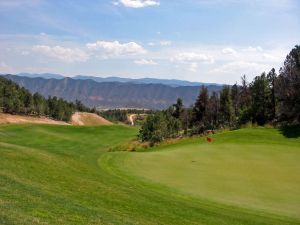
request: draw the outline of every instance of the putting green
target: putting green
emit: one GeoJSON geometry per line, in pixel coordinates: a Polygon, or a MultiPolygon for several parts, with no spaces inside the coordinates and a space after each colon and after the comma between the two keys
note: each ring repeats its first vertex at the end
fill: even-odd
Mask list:
{"type": "Polygon", "coordinates": [[[199,138],[171,146],[167,146],[152,152],[135,153],[126,155],[124,163],[130,172],[149,181],[165,185],[177,189],[183,193],[191,194],[202,198],[219,202],[257,209],[296,217],[300,218],[300,144],[299,137],[297,140],[285,138],[277,130],[260,128],[261,129],[245,129],[219,134],[213,136],[213,143],[207,143],[205,138],[199,138]]]}

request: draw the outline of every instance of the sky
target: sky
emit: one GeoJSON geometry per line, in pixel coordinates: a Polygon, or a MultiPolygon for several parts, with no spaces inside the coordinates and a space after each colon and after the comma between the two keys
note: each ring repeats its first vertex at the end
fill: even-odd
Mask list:
{"type": "Polygon", "coordinates": [[[300,44],[300,0],[88,0],[0,0],[0,73],[55,73],[67,76],[82,75],[89,75],[105,77],[112,76],[135,78],[146,77],[232,84],[240,81],[240,77],[245,73],[249,80],[265,71],[267,72],[273,67],[278,71],[288,53],[295,45],[300,44]]]}

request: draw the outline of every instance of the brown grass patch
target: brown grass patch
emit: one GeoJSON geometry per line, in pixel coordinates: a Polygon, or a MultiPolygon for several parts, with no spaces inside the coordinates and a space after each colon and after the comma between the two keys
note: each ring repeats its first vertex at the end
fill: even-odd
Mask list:
{"type": "Polygon", "coordinates": [[[58,121],[45,117],[29,116],[6,114],[8,113],[0,113],[0,124],[47,124],[64,125],[68,125],[68,123],[62,121],[58,121]]]}
{"type": "Polygon", "coordinates": [[[71,122],[72,125],[83,126],[93,126],[106,125],[110,125],[113,124],[109,121],[98,115],[93,113],[77,112],[72,115],[71,122]]]}

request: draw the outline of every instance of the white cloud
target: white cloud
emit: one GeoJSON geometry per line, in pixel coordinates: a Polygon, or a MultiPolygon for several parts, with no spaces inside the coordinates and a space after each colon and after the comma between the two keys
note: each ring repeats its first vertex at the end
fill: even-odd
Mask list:
{"type": "Polygon", "coordinates": [[[170,41],[160,41],[160,45],[163,46],[169,46],[173,43],[170,41]]]}
{"type": "Polygon", "coordinates": [[[7,74],[14,73],[14,69],[9,66],[4,62],[0,62],[0,74],[7,74]]]}
{"type": "Polygon", "coordinates": [[[57,46],[52,47],[45,45],[35,45],[32,50],[39,53],[49,57],[54,58],[60,60],[64,62],[70,63],[77,62],[84,62],[88,60],[89,59],[89,55],[85,52],[77,48],[72,48],[74,49],[57,46]]]}
{"type": "Polygon", "coordinates": [[[234,62],[230,62],[223,65],[210,71],[212,73],[217,73],[236,74],[240,74],[241,77],[243,74],[258,75],[264,71],[267,71],[272,68],[270,65],[261,63],[254,62],[240,61],[232,61],[234,62]]]}
{"type": "Polygon", "coordinates": [[[182,62],[180,63],[193,62],[208,63],[212,63],[214,62],[214,58],[205,54],[200,54],[192,52],[182,52],[184,53],[180,53],[171,58],[171,61],[182,62]]]}
{"type": "Polygon", "coordinates": [[[237,53],[234,49],[230,48],[224,48],[222,51],[223,55],[224,54],[230,55],[237,56],[237,53]]]}
{"type": "Polygon", "coordinates": [[[135,55],[144,54],[148,52],[140,45],[134,42],[122,43],[118,41],[108,42],[110,41],[98,41],[94,43],[90,43],[86,44],[87,48],[92,51],[102,51],[104,55],[104,57],[114,57],[126,55],[135,55]]]}
{"type": "Polygon", "coordinates": [[[149,42],[148,45],[150,46],[154,46],[157,45],[153,42],[149,42]]]}
{"type": "Polygon", "coordinates": [[[168,46],[172,45],[172,42],[171,41],[163,40],[164,41],[154,42],[148,42],[147,45],[150,46],[168,46]]]}
{"type": "Polygon", "coordinates": [[[214,58],[205,54],[200,54],[193,52],[182,52],[184,53],[179,53],[170,59],[172,63],[173,62],[176,62],[189,65],[188,66],[187,69],[191,72],[197,72],[198,67],[199,63],[211,64],[214,63],[214,58]]]}
{"type": "Polygon", "coordinates": [[[264,53],[263,56],[263,58],[269,61],[276,62],[281,62],[283,59],[283,57],[278,57],[277,55],[273,55],[266,53],[264,53]]]}
{"type": "Polygon", "coordinates": [[[113,2],[114,5],[118,5],[121,4],[126,7],[133,8],[140,8],[152,6],[159,6],[160,4],[160,2],[156,0],[120,0],[116,2],[113,2]]]}
{"type": "Polygon", "coordinates": [[[252,52],[262,52],[263,51],[262,47],[258,46],[254,47],[252,46],[248,46],[248,48],[244,49],[245,51],[252,52]]]}
{"type": "Polygon", "coordinates": [[[139,60],[135,60],[134,62],[135,64],[144,65],[157,65],[157,63],[156,62],[152,60],[141,59],[139,60]]]}
{"type": "Polygon", "coordinates": [[[198,67],[198,63],[192,62],[194,63],[190,63],[188,70],[192,72],[197,72],[198,67]]]}

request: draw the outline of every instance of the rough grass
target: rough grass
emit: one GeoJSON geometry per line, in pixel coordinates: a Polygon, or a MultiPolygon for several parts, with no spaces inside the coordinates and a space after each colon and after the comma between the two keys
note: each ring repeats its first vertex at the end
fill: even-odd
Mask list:
{"type": "MultiPolygon", "coordinates": [[[[299,183],[299,169],[293,162],[299,159],[299,139],[286,139],[276,130],[242,130],[218,135],[210,146],[199,139],[186,140],[178,144],[156,148],[154,152],[137,153],[125,152],[107,152],[110,148],[133,138],[137,132],[136,128],[122,126],[82,127],[41,125],[0,125],[0,224],[142,224],[226,224],[230,225],[241,224],[300,224],[299,218],[295,213],[300,211],[297,204],[299,197],[297,188],[299,183]],[[248,196],[246,187],[236,190],[236,196],[227,190],[220,191],[221,187],[231,184],[230,180],[223,184],[225,177],[233,173],[239,178],[243,172],[234,171],[235,166],[230,166],[226,175],[221,164],[214,173],[210,170],[224,159],[230,161],[230,155],[235,158],[231,161],[243,159],[243,163],[250,165],[249,160],[262,161],[261,169],[266,163],[267,167],[273,169],[275,163],[279,163],[275,173],[279,172],[279,176],[272,175],[266,179],[274,185],[262,184],[262,197],[270,202],[271,206],[252,204],[253,199],[260,201],[258,194],[248,196]],[[177,185],[182,177],[173,176],[174,183],[170,182],[169,176],[160,172],[171,168],[174,173],[193,173],[195,180],[202,177],[200,190],[191,188],[188,184],[177,185]],[[210,177],[204,172],[188,166],[194,151],[197,162],[207,162],[206,170],[216,177],[210,177]],[[288,191],[275,180],[286,176],[290,198],[284,192],[277,196],[272,196],[278,189],[288,191]],[[257,146],[275,146],[261,154],[250,145],[257,146]],[[281,207],[289,207],[289,211],[272,204],[282,197],[281,207]],[[216,190],[208,190],[206,181],[211,180],[210,187],[217,185],[216,190]],[[286,172],[294,167],[298,170],[287,176],[286,172]],[[223,144],[229,147],[223,150],[219,147],[223,144]],[[270,187],[270,195],[263,192],[270,187]],[[230,147],[235,145],[240,145],[239,149],[230,147]],[[153,173],[145,174],[147,170],[153,170],[153,173]],[[156,159],[155,154],[162,157],[156,159]],[[201,195],[201,190],[207,192],[201,195]],[[279,169],[283,166],[288,168],[279,169]],[[249,150],[244,150],[248,146],[249,150]]],[[[262,181],[263,174],[253,173],[253,179],[258,182],[262,181]]],[[[238,179],[237,185],[245,184],[238,179]]],[[[205,170],[205,165],[198,167],[205,170]]],[[[183,181],[191,182],[192,178],[183,181]]]]}

